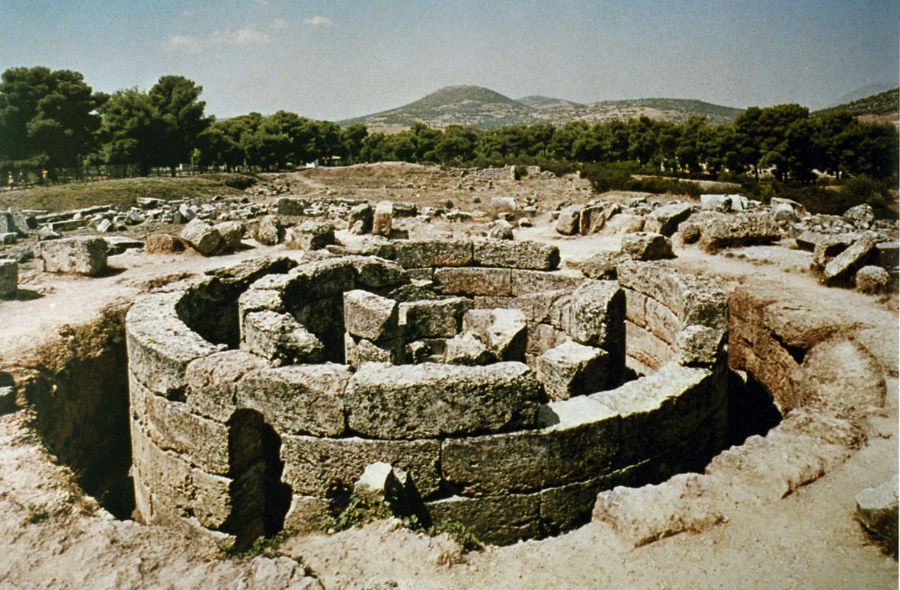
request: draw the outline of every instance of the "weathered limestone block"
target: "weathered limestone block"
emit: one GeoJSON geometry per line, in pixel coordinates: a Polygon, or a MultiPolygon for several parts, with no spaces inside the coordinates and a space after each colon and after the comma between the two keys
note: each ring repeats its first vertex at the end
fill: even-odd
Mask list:
{"type": "Polygon", "coordinates": [[[316,250],[335,243],[334,226],[328,222],[305,221],[300,224],[287,229],[285,235],[285,244],[288,249],[316,250]]]}
{"type": "Polygon", "coordinates": [[[574,235],[579,231],[582,206],[576,205],[572,205],[562,209],[559,214],[555,226],[556,231],[563,235],[574,235]]]}
{"type": "Polygon", "coordinates": [[[670,345],[674,345],[677,339],[678,334],[682,328],[682,322],[678,316],[667,306],[653,298],[646,298],[644,301],[644,318],[647,328],[656,336],[670,345]]]}
{"type": "Polygon", "coordinates": [[[542,407],[542,422],[551,425],[540,429],[471,437],[447,439],[442,442],[441,465],[443,479],[453,488],[466,495],[489,495],[531,491],[586,480],[607,472],[612,466],[619,449],[620,420],[613,411],[585,397],[578,397],[560,402],[554,402],[542,407]]]}
{"type": "Polygon", "coordinates": [[[864,293],[875,294],[884,292],[888,290],[891,283],[891,277],[887,270],[879,266],[864,266],[857,271],[855,277],[855,283],[857,290],[864,293]]]}
{"type": "Polygon", "coordinates": [[[513,226],[507,221],[503,219],[499,219],[492,223],[488,231],[488,238],[500,240],[514,240],[513,226]]]}
{"type": "Polygon", "coordinates": [[[206,341],[182,322],[174,308],[184,295],[182,291],[155,293],[139,297],[132,306],[126,317],[129,367],[139,381],[156,393],[172,399],[183,395],[185,384],[184,376],[187,366],[191,361],[218,351],[218,347],[206,341]]]}
{"type": "Polygon", "coordinates": [[[538,358],[536,368],[538,379],[543,383],[548,396],[551,400],[561,400],[598,391],[610,385],[608,375],[608,353],[601,349],[582,345],[575,342],[566,342],[554,348],[549,349],[538,358]]]}
{"type": "Polygon", "coordinates": [[[401,303],[399,307],[399,324],[403,328],[406,340],[410,341],[425,338],[451,338],[458,333],[463,314],[473,305],[470,300],[458,297],[444,299],[401,303]]]}
{"type": "Polygon", "coordinates": [[[473,262],[479,266],[550,271],[557,268],[560,261],[559,249],[554,245],[531,241],[519,241],[482,239],[474,241],[473,248],[473,262]]]}
{"type": "Polygon", "coordinates": [[[438,299],[442,298],[435,291],[433,280],[412,280],[409,284],[403,285],[387,293],[389,298],[399,302],[409,302],[413,301],[438,299]]]}
{"type": "Polygon", "coordinates": [[[242,222],[236,221],[225,221],[212,226],[221,235],[221,242],[218,249],[219,252],[233,252],[238,250],[241,246],[241,242],[246,232],[246,227],[242,222]]]}
{"type": "Polygon", "coordinates": [[[857,270],[864,265],[877,246],[877,241],[872,233],[863,233],[849,247],[826,264],[822,273],[821,282],[829,285],[850,279],[857,270]]]}
{"type": "Polygon", "coordinates": [[[670,203],[656,209],[647,216],[644,229],[647,232],[657,233],[667,237],[672,235],[677,231],[679,224],[688,219],[693,212],[692,206],[687,203],[670,203]]]}
{"type": "Polygon", "coordinates": [[[347,332],[357,338],[361,338],[376,342],[385,339],[393,339],[397,337],[398,323],[398,305],[396,301],[362,290],[354,290],[343,293],[344,325],[347,332]]]}
{"type": "Polygon", "coordinates": [[[378,461],[386,462],[404,470],[413,478],[419,491],[424,498],[434,495],[440,487],[440,475],[438,468],[440,457],[440,442],[435,440],[421,440],[399,441],[352,438],[324,438],[305,436],[284,435],[282,439],[281,457],[285,464],[281,480],[290,485],[295,494],[324,497],[336,491],[348,492],[368,464],[378,461]]]}
{"type": "Polygon", "coordinates": [[[836,335],[811,347],[804,357],[800,370],[792,374],[792,381],[802,393],[802,397],[810,404],[831,409],[842,416],[858,412],[870,412],[884,406],[887,393],[886,385],[879,362],[868,349],[856,340],[836,335]]]}
{"type": "Polygon", "coordinates": [[[320,363],[324,357],[324,345],[319,339],[293,318],[290,314],[271,311],[256,311],[245,315],[241,324],[241,340],[243,349],[267,359],[283,364],[300,363],[320,363]]]}
{"type": "Polygon", "coordinates": [[[570,274],[552,273],[529,270],[511,270],[512,284],[512,296],[526,295],[543,291],[559,290],[564,289],[573,290],[584,281],[583,276],[570,274]]]}
{"type": "Polygon", "coordinates": [[[674,258],[671,241],[663,235],[658,233],[639,232],[625,235],[622,239],[621,246],[621,251],[634,260],[645,261],[674,258]]]}
{"type": "Polygon", "coordinates": [[[243,325],[244,319],[249,313],[262,311],[281,312],[284,308],[284,304],[282,299],[283,291],[273,289],[251,288],[241,294],[238,300],[239,330],[242,334],[244,330],[243,325]]]}
{"type": "Polygon", "coordinates": [[[228,350],[200,358],[190,363],[186,368],[185,379],[187,386],[186,404],[193,413],[224,423],[230,419],[236,410],[236,396],[241,378],[246,374],[266,367],[267,363],[256,355],[237,350],[228,350]]]}
{"type": "Polygon", "coordinates": [[[525,314],[517,309],[495,309],[485,310],[468,310],[463,317],[463,330],[473,331],[480,335],[490,352],[501,361],[514,361],[523,362],[527,345],[527,328],[525,314]]]}
{"type": "Polygon", "coordinates": [[[372,231],[372,208],[370,204],[366,203],[362,203],[351,208],[348,214],[347,221],[347,227],[350,232],[357,235],[366,234],[372,231]]]}
{"type": "Polygon", "coordinates": [[[856,496],[857,511],[855,516],[871,537],[884,546],[886,552],[896,558],[898,550],[898,477],[896,474],[893,478],[876,487],[866,488],[856,496]]]}
{"type": "Polygon", "coordinates": [[[867,229],[875,222],[875,215],[874,211],[870,205],[864,203],[850,208],[843,213],[842,216],[845,220],[851,223],[855,226],[861,229],[867,229]]]}
{"type": "Polygon", "coordinates": [[[256,241],[264,245],[275,245],[284,241],[285,231],[285,226],[278,217],[271,215],[267,215],[260,218],[255,234],[256,241]]]}
{"type": "Polygon", "coordinates": [[[275,368],[263,368],[244,374],[236,391],[236,405],[241,408],[253,409],[261,413],[278,433],[309,434],[320,436],[340,436],[344,431],[344,392],[351,375],[346,366],[329,363],[316,365],[297,365],[275,368]]]}
{"type": "Polygon", "coordinates": [[[897,275],[898,266],[900,266],[900,243],[895,242],[881,242],[877,244],[876,249],[878,256],[878,264],[887,271],[895,276],[897,275]]]}
{"type": "Polygon", "coordinates": [[[526,355],[533,355],[538,356],[552,348],[570,340],[569,336],[562,331],[551,325],[542,323],[529,325],[529,331],[528,346],[526,350],[526,355]]]}
{"type": "Polygon", "coordinates": [[[654,371],[673,358],[676,352],[673,346],[657,337],[648,329],[628,321],[626,327],[628,366],[643,375],[654,371]]]}
{"type": "Polygon", "coordinates": [[[615,281],[588,281],[573,292],[570,304],[569,325],[565,331],[576,341],[582,344],[600,347],[608,352],[610,361],[609,370],[611,374],[620,375],[624,367],[625,349],[625,299],[624,292],[615,281]]]}
{"type": "Polygon", "coordinates": [[[218,252],[222,241],[222,237],[218,230],[202,220],[198,218],[193,218],[182,230],[178,236],[199,253],[204,256],[211,256],[218,252]]]}
{"type": "Polygon", "coordinates": [[[18,264],[16,260],[12,259],[4,259],[0,258],[0,298],[12,296],[17,292],[18,276],[18,264]]]}
{"type": "Polygon", "coordinates": [[[541,530],[540,515],[540,497],[536,494],[511,494],[507,495],[472,498],[457,496],[425,503],[433,522],[437,524],[444,522],[457,522],[462,524],[478,539],[483,542],[501,545],[506,545],[538,536],[541,530]]]}
{"type": "Polygon", "coordinates": [[[309,201],[305,199],[284,197],[279,197],[276,202],[276,207],[278,215],[303,215],[309,206],[309,201]]]}
{"type": "Polygon", "coordinates": [[[392,230],[392,224],[394,212],[394,204],[390,201],[380,201],[375,207],[373,216],[372,233],[379,236],[389,237],[392,230]]]}
{"type": "Polygon", "coordinates": [[[467,240],[400,240],[395,243],[395,260],[405,268],[442,267],[455,267],[471,265],[473,260],[473,247],[471,242],[467,240]]]}
{"type": "Polygon", "coordinates": [[[585,260],[576,262],[570,265],[581,271],[584,276],[591,279],[604,280],[612,280],[617,278],[617,265],[627,258],[622,252],[608,251],[600,251],[585,260]]]}
{"type": "Polygon", "coordinates": [[[703,367],[711,368],[725,359],[725,345],[727,340],[725,331],[700,325],[690,325],[678,333],[675,345],[677,352],[676,359],[679,364],[684,366],[703,367]]]}
{"type": "Polygon", "coordinates": [[[466,331],[451,338],[446,342],[445,363],[470,366],[483,365],[487,365],[491,363],[496,362],[497,358],[488,348],[483,339],[476,333],[472,331],[466,331]]]}
{"type": "Polygon", "coordinates": [[[349,334],[345,334],[344,339],[345,363],[355,369],[368,362],[398,364],[402,363],[404,359],[402,341],[398,339],[374,343],[366,338],[355,338],[349,334]]]}
{"type": "Polygon", "coordinates": [[[629,382],[614,390],[591,394],[588,398],[620,417],[619,441],[620,446],[614,467],[618,469],[652,457],[679,443],[686,434],[695,431],[713,411],[723,406],[726,400],[724,382],[716,381],[712,372],[706,369],[684,367],[669,362],[657,372],[634,381],[629,382]]]}
{"type": "Polygon", "coordinates": [[[351,256],[343,260],[348,260],[356,273],[356,282],[358,286],[373,289],[382,289],[402,285],[409,280],[407,272],[397,262],[374,256],[351,256]]]}
{"type": "Polygon", "coordinates": [[[771,243],[781,238],[782,232],[772,216],[764,212],[759,213],[725,214],[711,214],[706,225],[702,229],[700,244],[707,252],[715,252],[723,248],[729,247],[771,243]]]}
{"type": "Polygon", "coordinates": [[[89,276],[97,276],[107,268],[107,255],[108,247],[106,242],[103,238],[95,237],[75,237],[46,242],[41,244],[40,255],[43,261],[43,272],[64,273],[74,273],[89,276]]]}
{"type": "Polygon", "coordinates": [[[342,296],[343,292],[354,289],[356,281],[356,272],[353,266],[353,261],[345,258],[338,258],[315,261],[298,266],[289,273],[286,282],[284,301],[297,305],[335,296],[342,296]]]}
{"type": "Polygon", "coordinates": [[[599,204],[586,206],[581,211],[579,221],[579,232],[583,235],[589,235],[601,231],[604,227],[609,219],[616,215],[621,210],[621,206],[617,203],[611,202],[604,202],[599,204]]]}
{"type": "Polygon", "coordinates": [[[362,366],[352,377],[345,393],[347,417],[350,429],[365,436],[389,439],[412,439],[535,426],[538,406],[543,397],[542,388],[528,367],[521,363],[500,363],[486,367],[472,367],[427,363],[419,365],[388,366],[371,364],[362,366]]]}
{"type": "Polygon", "coordinates": [[[305,533],[321,531],[324,524],[331,515],[331,500],[324,498],[297,494],[293,494],[290,506],[284,520],[284,529],[305,533]]]}
{"type": "Polygon", "coordinates": [[[434,271],[434,280],[435,290],[447,294],[467,296],[508,296],[512,294],[512,271],[508,269],[496,268],[439,268],[434,271]]]}

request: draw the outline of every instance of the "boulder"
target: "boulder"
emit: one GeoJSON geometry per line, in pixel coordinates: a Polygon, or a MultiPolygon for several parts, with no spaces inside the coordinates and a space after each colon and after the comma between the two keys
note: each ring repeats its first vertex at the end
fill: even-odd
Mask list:
{"type": "Polygon", "coordinates": [[[851,223],[858,229],[869,229],[875,221],[875,215],[871,206],[867,204],[861,204],[850,208],[841,215],[843,219],[851,223]]]}
{"type": "Polygon", "coordinates": [[[195,218],[186,225],[182,230],[179,237],[199,253],[204,256],[213,256],[219,249],[222,242],[222,236],[216,229],[199,218],[195,218]]]}
{"type": "Polygon", "coordinates": [[[47,242],[41,245],[40,254],[43,261],[43,271],[48,272],[81,274],[88,276],[96,276],[103,272],[107,267],[108,248],[105,239],[98,237],[75,237],[47,242]]]}
{"type": "Polygon", "coordinates": [[[643,261],[666,259],[674,258],[671,241],[666,236],[656,233],[640,232],[623,236],[621,246],[621,251],[629,256],[634,260],[643,261]]]}
{"type": "Polygon", "coordinates": [[[255,237],[258,242],[264,245],[275,245],[284,241],[285,232],[285,228],[278,217],[272,215],[268,215],[261,218],[256,230],[255,237]]]}
{"type": "Polygon", "coordinates": [[[574,235],[579,231],[580,223],[580,219],[582,207],[577,205],[574,205],[563,208],[560,212],[556,222],[555,228],[557,232],[563,235],[574,235]]]}
{"type": "Polygon", "coordinates": [[[310,204],[306,199],[283,197],[279,197],[276,202],[276,211],[278,215],[303,215],[310,204]]]}
{"type": "Polygon", "coordinates": [[[670,203],[654,210],[647,218],[645,222],[644,230],[648,232],[658,233],[668,237],[675,233],[678,228],[679,224],[688,219],[693,212],[692,204],[684,203],[670,203]]]}
{"type": "Polygon", "coordinates": [[[590,204],[581,210],[579,221],[579,232],[583,235],[589,235],[601,231],[604,227],[609,219],[621,211],[621,207],[618,203],[610,202],[602,202],[600,203],[590,204]]]}
{"type": "Polygon", "coordinates": [[[537,359],[536,370],[538,378],[543,384],[548,397],[552,400],[564,400],[575,396],[584,395],[602,390],[613,384],[609,382],[608,364],[609,356],[604,350],[574,342],[566,342],[547,351],[537,359]]]}
{"type": "Polygon", "coordinates": [[[304,222],[287,230],[285,236],[285,245],[291,249],[313,250],[320,249],[335,243],[334,225],[328,222],[304,221],[304,222]]]}
{"type": "Polygon", "coordinates": [[[352,233],[357,234],[366,234],[372,232],[373,218],[372,206],[367,203],[362,203],[351,208],[348,214],[347,221],[348,230],[352,233]]]}
{"type": "Polygon", "coordinates": [[[17,291],[18,271],[18,262],[13,259],[0,259],[0,298],[9,297],[15,295],[17,291]]]}
{"type": "Polygon", "coordinates": [[[856,518],[872,538],[884,547],[885,551],[896,559],[898,550],[898,478],[896,474],[893,478],[876,487],[867,488],[856,495],[856,518]]]}
{"type": "Polygon", "coordinates": [[[879,266],[864,266],[855,274],[855,283],[856,289],[863,293],[872,294],[876,294],[886,292],[889,288],[891,284],[891,277],[887,270],[879,266]]]}
{"type": "Polygon", "coordinates": [[[504,220],[498,220],[492,224],[488,232],[488,237],[492,239],[512,240],[514,239],[513,228],[512,224],[504,220]]]}
{"type": "Polygon", "coordinates": [[[711,214],[706,223],[701,229],[700,245],[708,252],[715,252],[722,248],[740,246],[771,243],[781,238],[782,232],[770,214],[762,212],[760,213],[746,213],[734,215],[716,214],[711,214]]]}
{"type": "Polygon", "coordinates": [[[219,252],[233,252],[239,249],[243,238],[246,232],[246,227],[242,222],[234,221],[227,221],[216,224],[213,228],[218,231],[221,237],[221,242],[219,248],[219,252]]]}
{"type": "Polygon", "coordinates": [[[390,237],[393,228],[392,224],[394,213],[394,204],[390,201],[381,201],[376,206],[373,213],[372,232],[373,234],[385,237],[390,237]]]}
{"type": "Polygon", "coordinates": [[[185,251],[185,242],[180,238],[167,234],[157,234],[146,237],[144,244],[145,252],[153,254],[166,254],[185,251]]]}
{"type": "Polygon", "coordinates": [[[876,248],[877,241],[872,233],[863,233],[851,245],[827,263],[822,271],[821,282],[827,285],[831,285],[850,280],[857,270],[863,266],[876,248]]]}

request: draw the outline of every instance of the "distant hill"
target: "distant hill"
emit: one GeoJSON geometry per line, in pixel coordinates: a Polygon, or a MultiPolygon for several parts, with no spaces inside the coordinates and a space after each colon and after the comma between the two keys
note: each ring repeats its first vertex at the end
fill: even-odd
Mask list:
{"type": "Polygon", "coordinates": [[[515,100],[489,89],[477,86],[453,86],[441,89],[407,105],[378,113],[341,121],[341,125],[363,123],[372,131],[394,132],[407,129],[417,122],[436,128],[444,128],[450,125],[468,125],[484,129],[513,124],[528,124],[547,123],[562,125],[569,121],[584,120],[592,123],[618,119],[623,120],[645,116],[652,118],[680,122],[696,115],[706,117],[710,123],[726,123],[732,121],[743,110],[694,100],[657,98],[609,101],[582,104],[562,99],[542,96],[530,96],[515,100]]]}
{"type": "Polygon", "coordinates": [[[900,128],[900,87],[833,107],[817,111],[816,114],[823,114],[832,112],[843,111],[849,112],[862,121],[884,123],[891,123],[900,128]]]}
{"type": "Polygon", "coordinates": [[[888,82],[879,82],[866,85],[858,88],[833,100],[826,109],[842,105],[870,97],[893,89],[895,85],[888,82]]]}

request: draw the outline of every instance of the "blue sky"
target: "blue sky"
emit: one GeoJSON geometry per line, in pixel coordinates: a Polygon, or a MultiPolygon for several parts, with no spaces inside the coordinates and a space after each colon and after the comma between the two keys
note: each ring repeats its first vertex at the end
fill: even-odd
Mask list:
{"type": "Polygon", "coordinates": [[[126,87],[148,88],[163,74],[182,74],[203,85],[207,111],[223,118],[255,110],[267,114],[283,108],[313,118],[340,119],[396,107],[446,85],[475,84],[515,97],[538,93],[582,102],[622,98],[659,97],[692,98],[738,107],[796,102],[818,108],[853,90],[874,83],[897,84],[900,53],[900,4],[897,0],[697,1],[408,0],[402,1],[202,0],[0,0],[0,68],[40,65],[80,71],[95,89],[109,92],[126,87]]]}

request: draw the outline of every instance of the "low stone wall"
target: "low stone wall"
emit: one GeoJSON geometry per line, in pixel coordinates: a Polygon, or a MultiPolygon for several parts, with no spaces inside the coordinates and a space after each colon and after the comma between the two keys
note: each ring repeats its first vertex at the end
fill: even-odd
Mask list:
{"type": "MultiPolygon", "coordinates": [[[[185,521],[246,540],[282,528],[315,530],[345,505],[354,484],[369,463],[383,461],[408,471],[434,520],[458,520],[486,542],[507,543],[570,529],[589,519],[597,492],[615,486],[656,482],[682,470],[700,468],[723,444],[727,417],[723,333],[695,328],[683,337],[685,323],[709,319],[714,326],[721,318],[704,314],[720,302],[693,294],[688,286],[673,295],[667,285],[657,294],[625,272],[626,291],[611,281],[591,281],[552,271],[559,257],[554,248],[531,243],[409,242],[395,244],[396,261],[357,256],[322,259],[291,268],[283,261],[263,261],[171,286],[137,299],[127,319],[134,480],[138,513],[148,522],[185,521]],[[610,359],[610,381],[568,399],[548,402],[537,373],[519,360],[479,366],[452,365],[409,357],[412,343],[436,344],[418,333],[437,330],[421,315],[413,337],[397,312],[411,293],[421,302],[459,301],[460,315],[473,308],[522,310],[527,322],[529,362],[561,342],[574,341],[624,364],[625,318],[631,292],[662,302],[681,323],[649,316],[644,325],[665,335],[675,333],[666,363],[660,356],[656,373],[620,385],[622,374],[610,359]],[[345,364],[345,353],[365,347],[369,354],[391,351],[393,363],[345,364]],[[349,291],[372,293],[353,297],[367,315],[345,332],[344,299],[349,291]],[[412,283],[408,268],[431,276],[431,284],[412,283]],[[229,320],[213,319],[215,308],[228,310],[229,320]]],[[[444,327],[459,331],[461,318],[444,327]]]]}

